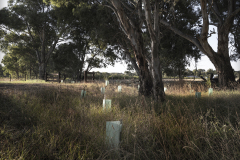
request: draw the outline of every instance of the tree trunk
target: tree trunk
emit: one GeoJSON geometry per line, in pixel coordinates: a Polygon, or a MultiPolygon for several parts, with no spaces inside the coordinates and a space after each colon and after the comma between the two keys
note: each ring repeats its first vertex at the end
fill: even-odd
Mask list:
{"type": "Polygon", "coordinates": [[[210,59],[214,65],[218,74],[218,81],[219,87],[223,87],[228,86],[228,82],[234,82],[235,80],[234,71],[231,65],[230,60],[221,57],[216,55],[215,57],[214,55],[214,61],[213,58],[210,58],[210,59]],[[215,60],[216,59],[218,60],[215,60]]]}
{"type": "Polygon", "coordinates": [[[31,78],[31,67],[30,69],[30,80],[31,78]]]}
{"type": "Polygon", "coordinates": [[[113,9],[119,21],[121,27],[123,31],[126,35],[129,40],[130,40],[132,47],[133,48],[136,60],[137,61],[140,74],[139,76],[140,86],[139,91],[141,95],[147,96],[151,95],[152,91],[152,86],[153,86],[150,72],[148,68],[148,64],[145,56],[144,55],[144,47],[142,33],[141,26],[137,24],[133,24],[134,21],[131,20],[124,11],[123,7],[120,1],[121,0],[111,0],[112,5],[116,9],[113,9]]]}
{"type": "Polygon", "coordinates": [[[148,96],[152,94],[153,83],[152,82],[152,78],[149,71],[147,62],[143,56],[139,55],[137,55],[136,58],[138,62],[138,67],[140,72],[139,77],[139,81],[140,85],[139,92],[141,95],[148,96]]]}
{"type": "Polygon", "coordinates": [[[40,63],[39,66],[39,79],[44,80],[45,70],[45,63],[40,63]]]}
{"type": "Polygon", "coordinates": [[[155,100],[161,99],[161,101],[164,101],[165,100],[164,93],[164,88],[162,80],[162,71],[160,63],[159,52],[159,41],[160,37],[159,30],[159,4],[156,0],[154,6],[151,7],[150,1],[144,0],[143,1],[143,2],[145,10],[145,15],[148,29],[151,41],[151,67],[153,82],[153,95],[155,100]]]}
{"type": "Polygon", "coordinates": [[[19,73],[20,72],[16,71],[17,79],[19,79],[19,73]]]}
{"type": "Polygon", "coordinates": [[[144,50],[143,39],[141,33],[141,31],[133,31],[132,29],[132,34],[129,35],[129,39],[131,40],[134,51],[135,56],[138,64],[139,72],[140,89],[139,90],[140,94],[144,95],[145,96],[150,96],[152,93],[153,83],[148,63],[145,57],[144,56],[144,50]]]}
{"type": "Polygon", "coordinates": [[[220,87],[228,87],[228,82],[234,82],[235,80],[234,71],[232,67],[230,62],[229,51],[229,44],[228,46],[229,38],[229,31],[232,25],[232,23],[225,23],[225,25],[219,25],[218,28],[218,48],[217,52],[210,54],[212,53],[207,54],[209,58],[214,65],[218,74],[218,82],[220,87]],[[211,56],[208,55],[213,55],[211,56]]]}
{"type": "Polygon", "coordinates": [[[137,64],[135,59],[132,58],[131,55],[127,50],[126,48],[125,53],[125,54],[131,63],[133,68],[134,68],[138,76],[140,76],[140,72],[137,64]]]}
{"type": "Polygon", "coordinates": [[[165,100],[164,91],[164,86],[162,80],[162,70],[161,68],[158,50],[158,43],[156,42],[157,43],[152,42],[152,69],[153,85],[153,89],[154,99],[157,100],[160,98],[161,101],[163,102],[165,100]]]}

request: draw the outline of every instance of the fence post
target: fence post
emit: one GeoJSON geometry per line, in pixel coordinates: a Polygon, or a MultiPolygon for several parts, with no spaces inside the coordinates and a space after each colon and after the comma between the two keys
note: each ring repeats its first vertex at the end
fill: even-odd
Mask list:
{"type": "Polygon", "coordinates": [[[95,72],[92,73],[93,79],[91,80],[95,80],[95,72]]]}
{"type": "Polygon", "coordinates": [[[30,81],[31,79],[31,67],[30,69],[30,81]]]}
{"type": "Polygon", "coordinates": [[[84,81],[86,84],[87,80],[87,71],[84,71],[84,81]]]}
{"type": "Polygon", "coordinates": [[[47,72],[45,72],[45,82],[47,82],[47,72]]]}
{"type": "Polygon", "coordinates": [[[58,83],[60,83],[60,72],[58,72],[58,83]]]}
{"type": "Polygon", "coordinates": [[[11,74],[10,76],[10,83],[11,81],[11,74]]]}

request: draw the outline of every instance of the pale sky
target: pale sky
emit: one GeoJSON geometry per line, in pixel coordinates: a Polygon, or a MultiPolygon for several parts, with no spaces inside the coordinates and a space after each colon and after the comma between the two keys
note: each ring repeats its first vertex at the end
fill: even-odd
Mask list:
{"type": "MultiPolygon", "coordinates": [[[[0,0],[0,9],[4,8],[2,7],[7,7],[7,0],[0,0]]],[[[2,59],[4,55],[1,51],[0,51],[0,64],[2,59]]]]}
{"type": "MultiPolygon", "coordinates": [[[[92,71],[109,72],[117,72],[122,73],[126,71],[127,67],[127,66],[124,62],[123,64],[117,63],[114,67],[110,66],[106,67],[108,68],[96,69],[92,69],[92,71]]],[[[201,60],[197,63],[197,68],[199,69],[203,69],[208,70],[210,68],[215,70],[215,68],[208,58],[207,56],[202,56],[201,60]]],[[[216,52],[217,48],[217,36],[215,35],[211,35],[213,36],[209,38],[208,41],[212,47],[216,52]]],[[[240,71],[240,60],[236,61],[238,62],[231,62],[232,66],[235,71],[240,71]]],[[[7,1],[9,0],[0,0],[0,9],[4,8],[2,7],[7,7],[7,1]]],[[[189,68],[191,70],[195,69],[195,62],[193,61],[191,62],[190,63],[190,67],[186,67],[189,68]]],[[[2,59],[4,55],[1,51],[0,51],[0,64],[2,59]]],[[[212,29],[211,26],[210,29],[212,29]]]]}

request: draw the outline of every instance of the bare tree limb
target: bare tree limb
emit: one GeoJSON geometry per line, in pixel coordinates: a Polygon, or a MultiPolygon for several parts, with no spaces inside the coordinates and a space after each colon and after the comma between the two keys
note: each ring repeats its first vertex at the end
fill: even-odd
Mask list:
{"type": "Polygon", "coordinates": [[[115,8],[109,5],[102,5],[105,6],[111,9],[115,14],[119,22],[120,26],[120,27],[126,36],[127,34],[128,36],[127,32],[121,22],[120,16],[119,18],[117,11],[114,9],[115,8]]]}
{"type": "Polygon", "coordinates": [[[122,1],[120,1],[123,6],[128,10],[131,12],[134,12],[134,10],[128,6],[122,1]]]}
{"type": "Polygon", "coordinates": [[[240,12],[240,8],[237,9],[230,14],[227,18],[231,18],[235,16],[240,12]]]}
{"type": "Polygon", "coordinates": [[[152,26],[151,11],[150,2],[147,0],[143,0],[143,2],[145,10],[145,15],[148,28],[149,33],[151,38],[152,39],[156,40],[156,39],[153,26],[152,26]]]}
{"type": "Polygon", "coordinates": [[[182,37],[191,42],[198,47],[201,52],[206,53],[206,52],[202,46],[201,45],[198,39],[195,38],[189,35],[185,34],[182,32],[177,28],[173,26],[172,26],[166,21],[162,19],[160,19],[160,23],[166,26],[167,28],[171,30],[178,35],[182,37]]]}
{"type": "Polygon", "coordinates": [[[215,15],[218,20],[221,26],[222,23],[223,25],[223,18],[221,16],[217,6],[216,3],[213,2],[213,0],[208,0],[209,4],[211,4],[212,8],[211,6],[211,10],[212,10],[214,15],[215,15]]]}

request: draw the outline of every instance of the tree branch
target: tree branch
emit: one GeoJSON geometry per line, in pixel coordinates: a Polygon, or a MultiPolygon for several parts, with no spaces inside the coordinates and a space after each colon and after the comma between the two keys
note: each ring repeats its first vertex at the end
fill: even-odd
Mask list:
{"type": "MultiPolygon", "coordinates": [[[[214,23],[209,23],[209,25],[214,25],[212,26],[218,27],[218,24],[214,23]]],[[[201,25],[201,27],[202,27],[202,26],[201,25]]]]}
{"type": "Polygon", "coordinates": [[[191,42],[198,47],[201,52],[206,53],[206,52],[202,46],[201,45],[198,39],[195,38],[189,35],[185,34],[182,32],[177,28],[172,26],[167,22],[164,20],[160,19],[160,23],[166,26],[167,28],[171,30],[176,34],[191,42]]]}
{"type": "Polygon", "coordinates": [[[154,29],[152,25],[151,13],[150,13],[151,11],[150,6],[150,2],[147,0],[143,0],[143,2],[145,10],[145,15],[148,28],[149,33],[152,40],[156,40],[156,35],[155,37],[154,29]]]}
{"type": "Polygon", "coordinates": [[[139,0],[137,5],[138,11],[138,15],[140,20],[139,27],[140,28],[141,28],[144,22],[144,17],[142,11],[143,13],[142,6],[142,0],[139,0]]]}
{"type": "Polygon", "coordinates": [[[52,44],[52,45],[48,52],[47,53],[46,58],[46,62],[48,62],[48,61],[50,57],[50,56],[55,48],[58,42],[59,38],[59,37],[55,39],[54,44],[52,44]]]}
{"type": "MultiPolygon", "coordinates": [[[[33,37],[28,23],[26,22],[28,33],[29,34],[32,41],[35,42],[35,41],[33,37]]],[[[39,62],[41,61],[40,54],[39,55],[39,51],[36,47],[35,49],[36,55],[39,62]]]]}
{"type": "Polygon", "coordinates": [[[120,1],[123,6],[128,10],[131,12],[133,12],[135,11],[128,6],[122,1],[120,1]]]}
{"type": "Polygon", "coordinates": [[[117,12],[112,6],[108,5],[102,5],[105,6],[111,9],[111,11],[112,9],[115,14],[119,22],[120,26],[120,27],[124,33],[124,34],[128,36],[127,32],[126,31],[122,25],[121,20],[117,13],[117,12]]]}
{"type": "Polygon", "coordinates": [[[201,40],[207,41],[208,32],[209,28],[209,22],[207,10],[207,4],[206,0],[201,0],[201,8],[203,21],[203,25],[200,38],[201,38],[201,40]]]}
{"type": "Polygon", "coordinates": [[[230,14],[227,18],[227,19],[231,18],[235,16],[240,12],[240,8],[237,9],[230,14]]]}
{"type": "Polygon", "coordinates": [[[223,18],[221,16],[217,6],[216,3],[213,2],[213,0],[208,0],[208,3],[211,4],[212,8],[211,6],[211,10],[212,10],[214,15],[215,15],[218,20],[221,26],[223,23],[223,18]]]}

